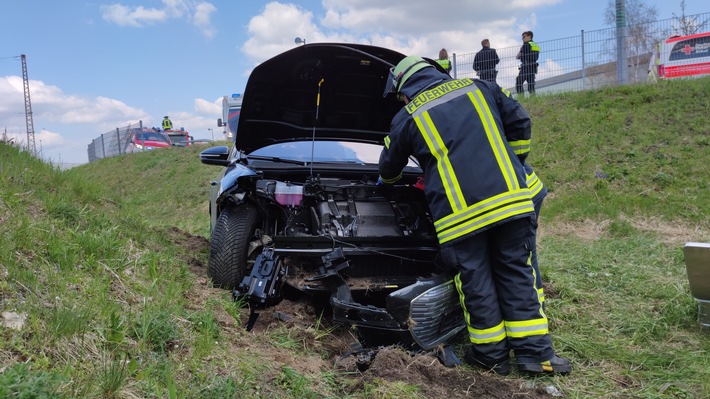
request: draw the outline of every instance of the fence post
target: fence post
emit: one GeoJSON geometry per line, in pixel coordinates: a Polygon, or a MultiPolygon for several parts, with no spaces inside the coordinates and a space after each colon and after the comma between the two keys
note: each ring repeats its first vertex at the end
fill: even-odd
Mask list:
{"type": "Polygon", "coordinates": [[[627,33],[625,10],[625,0],[616,0],[616,25],[617,47],[617,84],[625,84],[628,82],[627,63],[626,39],[627,33]]]}
{"type": "Polygon", "coordinates": [[[101,137],[102,147],[102,158],[104,158],[106,157],[105,144],[104,136],[102,133],[101,137]]]}
{"type": "Polygon", "coordinates": [[[457,77],[457,68],[456,57],[456,53],[453,53],[452,57],[453,57],[452,61],[452,65],[453,77],[455,80],[457,77]]]}
{"type": "Polygon", "coordinates": [[[120,137],[120,132],[118,126],[116,129],[117,141],[118,146],[118,150],[119,156],[121,153],[121,149],[122,145],[120,137]]]}
{"type": "Polygon", "coordinates": [[[581,72],[582,82],[582,90],[586,90],[586,72],[585,53],[585,49],[584,42],[585,44],[584,30],[581,30],[581,56],[582,68],[581,72]]]}

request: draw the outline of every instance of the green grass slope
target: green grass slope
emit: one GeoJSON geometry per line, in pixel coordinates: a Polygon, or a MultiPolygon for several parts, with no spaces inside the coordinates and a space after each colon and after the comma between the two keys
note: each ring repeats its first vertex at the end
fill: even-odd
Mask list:
{"type": "MultiPolygon", "coordinates": [[[[209,188],[221,169],[200,164],[198,154],[204,147],[172,148],[111,158],[61,172],[10,146],[0,144],[0,397],[52,398],[95,397],[135,398],[250,397],[319,398],[323,397],[386,398],[465,397],[466,388],[488,386],[476,392],[483,397],[509,397],[538,391],[520,393],[522,376],[503,378],[481,375],[467,368],[438,371],[437,378],[427,378],[433,367],[418,367],[407,357],[387,370],[345,373],[332,366],[334,354],[347,351],[347,334],[316,316],[291,324],[271,323],[256,333],[245,332],[243,325],[248,312],[232,303],[227,292],[211,288],[206,278],[209,188]]],[[[530,162],[550,190],[542,211],[539,242],[540,264],[546,284],[547,308],[556,350],[574,363],[572,376],[534,379],[533,387],[553,385],[568,398],[710,398],[710,332],[699,327],[696,302],[690,297],[681,248],[686,241],[710,241],[710,192],[706,161],[710,159],[710,78],[523,99],[522,103],[533,117],[534,134],[530,162]]]]}

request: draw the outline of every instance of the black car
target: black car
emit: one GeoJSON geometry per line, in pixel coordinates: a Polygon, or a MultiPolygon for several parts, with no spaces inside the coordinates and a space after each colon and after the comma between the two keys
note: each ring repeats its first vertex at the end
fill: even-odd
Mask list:
{"type": "Polygon", "coordinates": [[[234,145],[214,147],[201,152],[201,163],[226,167],[212,187],[210,202],[211,229],[208,274],[215,286],[229,289],[256,309],[275,304],[288,294],[308,295],[329,305],[335,321],[354,325],[366,346],[397,343],[428,349],[445,343],[464,329],[462,313],[451,274],[444,273],[436,264],[438,242],[423,192],[417,182],[423,171],[413,161],[406,167],[399,185],[378,187],[378,158],[391,121],[403,103],[382,95],[389,72],[405,55],[384,48],[354,44],[318,43],[300,46],[264,62],[253,70],[247,83],[234,145]]]}

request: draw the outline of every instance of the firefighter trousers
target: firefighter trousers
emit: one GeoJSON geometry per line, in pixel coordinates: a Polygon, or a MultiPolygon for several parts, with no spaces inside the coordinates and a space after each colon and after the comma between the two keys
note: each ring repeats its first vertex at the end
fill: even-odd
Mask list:
{"type": "Polygon", "coordinates": [[[529,217],[506,222],[442,247],[441,256],[445,263],[457,269],[455,280],[475,357],[489,363],[509,358],[511,348],[515,354],[517,362],[536,362],[548,360],[554,355],[546,317],[539,298],[534,270],[530,263],[533,234],[533,221],[529,217]]]}

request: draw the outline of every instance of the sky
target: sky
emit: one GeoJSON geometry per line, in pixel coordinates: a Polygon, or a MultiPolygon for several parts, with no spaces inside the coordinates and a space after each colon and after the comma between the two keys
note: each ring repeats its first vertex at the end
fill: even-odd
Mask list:
{"type": "MultiPolygon", "coordinates": [[[[607,28],[604,13],[609,1],[555,0],[514,0],[503,2],[484,0],[459,0],[442,3],[429,0],[308,0],[291,1],[225,0],[28,0],[22,1],[2,0],[0,6],[0,138],[5,132],[18,143],[27,143],[27,132],[21,55],[25,53],[36,147],[42,158],[55,164],[79,164],[88,162],[87,148],[91,141],[104,133],[129,125],[160,126],[163,116],[169,115],[176,129],[182,127],[197,139],[222,138],[222,130],[215,121],[221,117],[221,96],[243,92],[250,72],[256,65],[297,45],[294,41],[297,36],[308,42],[343,42],[367,44],[390,48],[401,52],[437,58],[439,49],[445,47],[449,53],[467,54],[479,51],[481,38],[488,38],[499,48],[519,45],[521,32],[532,29],[536,41],[559,39],[579,35],[581,30],[589,31],[607,28]]],[[[658,10],[658,20],[681,15],[681,0],[640,1],[658,10]]],[[[685,0],[685,15],[710,12],[707,0],[685,0]]]]}

